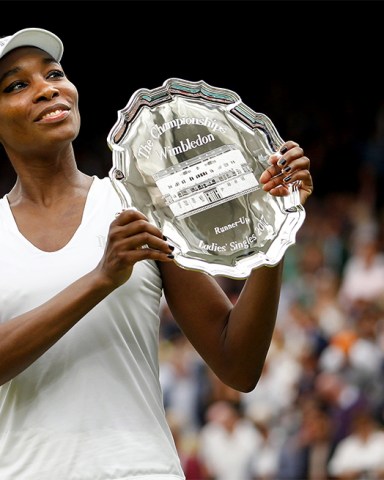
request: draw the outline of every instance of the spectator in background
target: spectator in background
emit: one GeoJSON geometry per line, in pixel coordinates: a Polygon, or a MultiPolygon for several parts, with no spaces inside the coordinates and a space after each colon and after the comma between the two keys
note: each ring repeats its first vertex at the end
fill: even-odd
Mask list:
{"type": "Polygon", "coordinates": [[[263,405],[257,405],[251,410],[247,410],[247,417],[252,420],[261,435],[262,440],[253,457],[252,466],[253,480],[276,480],[277,476],[279,453],[283,439],[281,433],[279,416],[274,414],[272,405],[265,404],[263,405]]]}
{"type": "Polygon", "coordinates": [[[384,433],[383,428],[379,426],[372,416],[369,410],[363,410],[355,415],[352,422],[352,429],[351,433],[341,440],[336,447],[329,464],[329,472],[332,477],[339,480],[365,480],[367,479],[384,480],[384,433]]]}
{"type": "Polygon", "coordinates": [[[336,444],[351,432],[352,419],[361,411],[371,408],[367,397],[355,385],[351,384],[338,373],[326,372],[322,372],[317,375],[314,387],[314,394],[317,399],[322,402],[327,411],[333,426],[332,429],[333,443],[336,444]]]}
{"type": "Polygon", "coordinates": [[[278,472],[275,478],[282,480],[328,480],[328,464],[334,449],[335,444],[333,434],[333,425],[326,409],[318,402],[311,398],[309,398],[299,404],[300,410],[300,415],[295,432],[289,436],[282,446],[280,452],[279,457],[278,472]]]}
{"type": "Polygon", "coordinates": [[[242,415],[241,406],[232,402],[222,400],[213,403],[207,410],[206,417],[206,424],[202,427],[199,437],[199,457],[205,478],[217,480],[253,480],[253,461],[262,445],[263,439],[259,431],[250,420],[242,415]]]}
{"type": "Polygon", "coordinates": [[[369,220],[364,223],[356,226],[352,236],[351,253],[345,264],[342,274],[342,279],[339,292],[339,301],[345,312],[349,312],[353,309],[355,302],[362,300],[382,303],[384,300],[384,253],[381,249],[378,235],[379,229],[377,223],[369,220]]]}

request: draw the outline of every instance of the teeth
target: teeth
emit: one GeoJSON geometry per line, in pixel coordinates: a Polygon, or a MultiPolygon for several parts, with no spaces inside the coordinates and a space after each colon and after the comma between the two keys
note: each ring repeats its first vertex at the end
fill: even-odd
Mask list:
{"type": "Polygon", "coordinates": [[[63,111],[61,110],[57,110],[52,112],[51,112],[44,115],[42,118],[45,118],[57,115],[61,113],[63,111]]]}

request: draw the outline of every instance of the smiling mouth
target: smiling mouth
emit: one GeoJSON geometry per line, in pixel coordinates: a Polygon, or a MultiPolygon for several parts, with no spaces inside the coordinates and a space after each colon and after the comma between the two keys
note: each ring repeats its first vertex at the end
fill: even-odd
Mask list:
{"type": "Polygon", "coordinates": [[[53,111],[46,114],[41,117],[41,119],[47,119],[45,118],[55,117],[61,114],[65,110],[59,109],[54,111],[53,111]]]}

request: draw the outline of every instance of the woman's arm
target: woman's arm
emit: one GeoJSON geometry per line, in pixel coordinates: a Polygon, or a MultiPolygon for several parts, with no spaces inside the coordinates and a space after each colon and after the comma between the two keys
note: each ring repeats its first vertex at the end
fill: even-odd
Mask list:
{"type": "MultiPolygon", "coordinates": [[[[259,380],[270,344],[274,328],[279,301],[283,266],[283,261],[273,267],[262,267],[253,270],[246,282],[235,305],[231,303],[216,281],[208,275],[179,268],[173,264],[161,264],[166,299],[175,319],[192,344],[220,379],[225,383],[235,389],[247,392],[253,389],[259,380]]],[[[282,155],[278,153],[271,158],[271,165],[263,174],[260,180],[264,185],[264,189],[274,195],[287,195],[289,191],[287,185],[292,182],[300,182],[300,192],[302,204],[313,191],[312,179],[309,172],[309,159],[303,156],[303,150],[294,142],[286,142],[281,150],[282,155]]]]}
{"type": "Polygon", "coordinates": [[[261,373],[274,329],[280,291],[282,263],[275,267],[261,267],[253,271],[247,280],[234,307],[215,279],[203,273],[189,271],[170,264],[161,264],[161,269],[165,287],[165,295],[170,309],[176,321],[191,343],[219,378],[228,385],[238,390],[249,391],[255,387],[261,373]]]}
{"type": "Polygon", "coordinates": [[[77,280],[44,304],[32,310],[0,324],[0,385],[5,383],[24,370],[45,352],[89,312],[96,305],[118,287],[128,280],[131,274],[135,263],[144,259],[150,259],[165,262],[172,262],[169,257],[171,250],[159,230],[148,222],[143,214],[134,210],[123,211],[112,223],[109,232],[108,241],[103,257],[95,269],[77,280]],[[146,244],[151,248],[140,248],[146,244]]]}

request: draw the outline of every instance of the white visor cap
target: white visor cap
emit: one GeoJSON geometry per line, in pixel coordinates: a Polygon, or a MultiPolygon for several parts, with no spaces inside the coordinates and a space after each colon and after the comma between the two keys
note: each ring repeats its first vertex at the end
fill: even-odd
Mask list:
{"type": "Polygon", "coordinates": [[[56,35],[47,30],[38,28],[29,28],[20,30],[13,35],[2,38],[0,38],[0,59],[15,48],[26,46],[31,46],[39,48],[45,51],[50,55],[58,62],[60,62],[63,54],[63,43],[56,35]]]}

